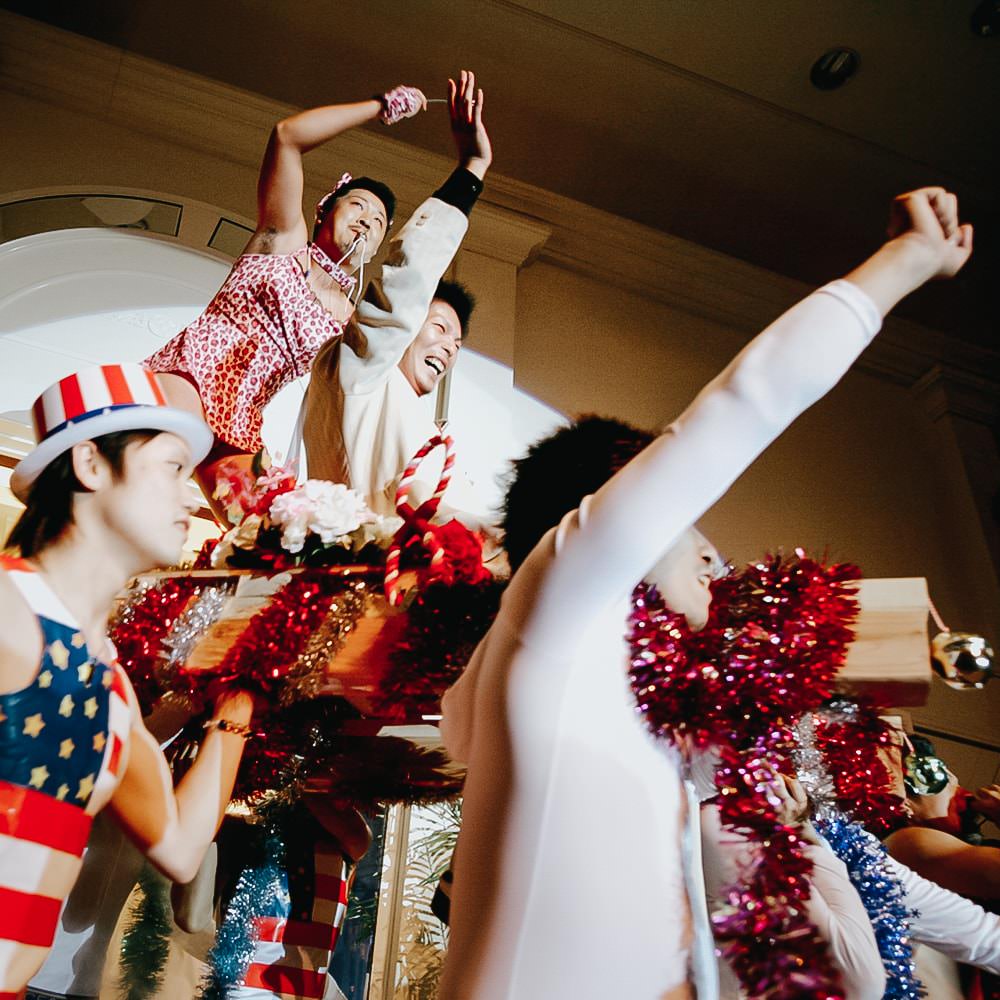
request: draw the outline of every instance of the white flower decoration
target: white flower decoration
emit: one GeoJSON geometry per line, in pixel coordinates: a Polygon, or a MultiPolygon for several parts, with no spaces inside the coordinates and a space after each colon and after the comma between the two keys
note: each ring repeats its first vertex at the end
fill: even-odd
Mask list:
{"type": "Polygon", "coordinates": [[[369,543],[374,543],[382,548],[388,548],[394,536],[403,523],[403,519],[395,515],[376,515],[374,520],[363,525],[361,536],[357,544],[358,549],[369,543]]]}
{"type": "Polygon", "coordinates": [[[303,484],[276,497],[269,510],[269,517],[274,524],[281,528],[282,546],[292,554],[302,550],[308,534],[316,533],[324,545],[340,544],[350,545],[350,535],[363,525],[373,522],[376,518],[359,494],[344,485],[320,480],[308,480],[303,484]]]}

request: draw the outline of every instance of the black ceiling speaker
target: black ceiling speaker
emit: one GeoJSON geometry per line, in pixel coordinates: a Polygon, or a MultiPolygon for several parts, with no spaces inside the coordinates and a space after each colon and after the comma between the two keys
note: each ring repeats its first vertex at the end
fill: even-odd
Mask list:
{"type": "Polygon", "coordinates": [[[810,79],[813,85],[821,90],[827,91],[837,89],[849,80],[856,72],[860,65],[860,56],[855,50],[844,47],[838,47],[830,50],[823,54],[814,64],[810,73],[810,79]]]}

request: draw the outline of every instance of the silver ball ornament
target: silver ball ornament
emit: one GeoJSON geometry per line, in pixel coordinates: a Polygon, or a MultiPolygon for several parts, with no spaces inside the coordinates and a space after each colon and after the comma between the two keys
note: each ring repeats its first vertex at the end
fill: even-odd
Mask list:
{"type": "Polygon", "coordinates": [[[931,643],[931,667],[951,687],[957,690],[982,689],[994,671],[995,658],[993,649],[984,637],[970,633],[945,631],[935,636],[931,643]]]}

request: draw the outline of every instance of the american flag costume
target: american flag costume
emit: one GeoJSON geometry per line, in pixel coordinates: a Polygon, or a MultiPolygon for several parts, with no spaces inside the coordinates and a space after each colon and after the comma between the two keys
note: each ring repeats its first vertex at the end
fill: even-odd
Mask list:
{"type": "Polygon", "coordinates": [[[62,903],[76,880],[93,817],[111,799],[125,767],[131,718],[127,679],[113,659],[111,646],[95,656],[73,618],[39,573],[23,560],[0,557],[0,570],[6,572],[36,616],[44,645],[35,680],[19,691],[0,695],[0,1000],[14,1000],[44,960],[52,943],[62,903]]]}
{"type": "MultiPolygon", "coordinates": [[[[0,1000],[15,999],[42,964],[52,944],[61,907],[77,879],[93,816],[110,801],[126,767],[134,697],[108,639],[103,650],[91,651],[77,622],[39,573],[27,561],[0,557],[0,571],[5,572],[36,616],[43,646],[36,676],[26,687],[0,696],[0,1000]]],[[[31,408],[37,444],[13,469],[9,485],[16,496],[30,506],[33,485],[47,467],[76,443],[115,432],[144,428],[177,434],[189,444],[193,461],[200,461],[211,447],[212,434],[203,421],[183,411],[167,407],[155,375],[137,364],[94,366],[63,378],[44,391],[31,408]]]]}

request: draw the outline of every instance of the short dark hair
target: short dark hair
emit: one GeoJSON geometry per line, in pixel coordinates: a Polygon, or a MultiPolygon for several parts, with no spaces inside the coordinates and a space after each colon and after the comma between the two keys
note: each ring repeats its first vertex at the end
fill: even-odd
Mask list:
{"type": "Polygon", "coordinates": [[[396,204],[396,199],[392,190],[384,183],[368,177],[363,176],[354,178],[337,189],[335,197],[329,199],[323,206],[319,213],[313,228],[313,240],[318,233],[326,218],[339,200],[352,190],[359,189],[367,191],[379,198],[382,202],[386,212],[387,224],[393,221],[396,204]]]}
{"type": "MultiPolygon", "coordinates": [[[[5,543],[7,547],[17,548],[22,558],[31,558],[58,539],[73,522],[73,494],[86,491],[73,470],[71,448],[57,457],[44,469],[32,485],[27,498],[26,507],[11,531],[5,543]]],[[[108,461],[115,479],[120,479],[124,471],[125,452],[129,445],[138,441],[145,442],[159,435],[161,431],[150,429],[119,431],[93,438],[98,452],[108,461]]]]}
{"type": "Polygon", "coordinates": [[[441,301],[452,307],[458,316],[462,332],[463,339],[467,338],[469,320],[476,304],[475,297],[463,284],[445,279],[441,279],[438,284],[432,299],[441,301]]]}
{"type": "Polygon", "coordinates": [[[567,513],[577,508],[585,497],[598,489],[655,439],[655,434],[615,419],[586,415],[532,445],[525,456],[514,462],[502,510],[504,542],[512,570],[516,570],[549,529],[558,524],[567,513]]]}
{"type": "Polygon", "coordinates": [[[908,738],[913,749],[913,753],[917,756],[932,757],[937,757],[935,746],[931,740],[918,734],[910,734],[908,738]]]}

